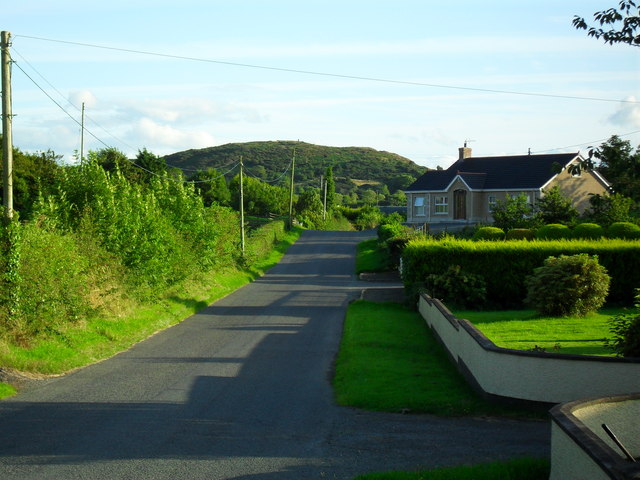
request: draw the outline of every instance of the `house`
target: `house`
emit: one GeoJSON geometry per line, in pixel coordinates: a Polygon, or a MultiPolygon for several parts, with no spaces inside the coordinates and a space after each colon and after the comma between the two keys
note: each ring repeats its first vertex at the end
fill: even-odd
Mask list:
{"type": "Polygon", "coordinates": [[[472,157],[472,150],[465,145],[459,151],[459,159],[446,170],[429,170],[405,190],[407,198],[407,223],[416,225],[427,224],[456,224],[493,223],[492,210],[498,200],[504,200],[507,195],[514,196],[525,194],[533,206],[549,190],[557,185],[564,196],[572,199],[574,207],[581,213],[590,206],[589,199],[591,194],[606,194],[610,186],[603,177],[594,171],[583,171],[578,175],[569,174],[568,167],[585,159],[578,153],[472,157]]]}

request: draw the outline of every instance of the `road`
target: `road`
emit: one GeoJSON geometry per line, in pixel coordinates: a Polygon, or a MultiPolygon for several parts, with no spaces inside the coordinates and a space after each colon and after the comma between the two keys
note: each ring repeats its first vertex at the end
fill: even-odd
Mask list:
{"type": "Polygon", "coordinates": [[[332,364],[338,348],[346,306],[363,289],[353,274],[355,245],[364,238],[361,232],[306,232],[269,274],[222,299],[178,325],[157,334],[117,356],[59,378],[44,381],[0,403],[0,479],[226,479],[259,480],[282,479],[350,479],[361,473],[462,464],[527,455],[548,456],[550,436],[548,423],[490,419],[450,419],[431,416],[366,412],[334,405],[330,381],[332,364]]]}

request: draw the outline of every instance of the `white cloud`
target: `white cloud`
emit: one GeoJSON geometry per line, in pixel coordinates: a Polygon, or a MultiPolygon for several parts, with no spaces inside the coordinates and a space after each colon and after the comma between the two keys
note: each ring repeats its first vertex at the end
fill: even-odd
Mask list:
{"type": "Polygon", "coordinates": [[[166,124],[160,124],[149,118],[142,118],[132,126],[129,136],[136,139],[136,144],[145,146],[149,146],[154,153],[159,154],[193,148],[202,148],[216,144],[213,136],[207,132],[200,130],[182,130],[166,124]]]}
{"type": "Polygon", "coordinates": [[[640,127],[640,103],[625,103],[627,102],[637,102],[636,96],[630,96],[626,98],[626,102],[620,104],[617,111],[609,117],[609,121],[614,124],[625,127],[634,128],[640,127]]]}
{"type": "Polygon", "coordinates": [[[79,90],[75,91],[72,91],[69,93],[68,100],[70,103],[79,108],[81,107],[82,103],[84,103],[86,107],[91,108],[96,106],[98,102],[96,98],[92,92],[88,90],[79,90]]]}

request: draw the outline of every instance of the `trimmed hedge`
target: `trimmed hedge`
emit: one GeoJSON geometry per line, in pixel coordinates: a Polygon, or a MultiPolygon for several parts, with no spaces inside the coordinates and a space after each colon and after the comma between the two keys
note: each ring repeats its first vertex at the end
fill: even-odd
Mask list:
{"type": "Polygon", "coordinates": [[[444,273],[451,265],[458,265],[467,273],[482,276],[486,281],[488,301],[496,307],[522,307],[526,292],[525,279],[550,256],[573,255],[584,253],[598,256],[601,265],[605,267],[611,277],[611,284],[607,301],[632,303],[634,296],[634,289],[640,287],[640,242],[623,240],[580,240],[532,241],[476,242],[468,240],[447,239],[440,241],[428,239],[410,241],[402,253],[404,284],[409,288],[415,283],[425,281],[428,275],[444,273]]]}
{"type": "Polygon", "coordinates": [[[509,230],[506,234],[506,240],[533,240],[535,237],[535,233],[532,229],[522,228],[516,228],[509,230]]]}
{"type": "Polygon", "coordinates": [[[632,239],[636,239],[640,238],[640,226],[629,222],[618,222],[611,224],[607,230],[607,235],[609,238],[632,239]]]}
{"type": "Polygon", "coordinates": [[[600,225],[593,223],[583,223],[575,226],[573,230],[573,237],[580,239],[593,239],[595,240],[604,237],[605,233],[604,229],[600,225]]]}
{"type": "Polygon", "coordinates": [[[489,226],[485,226],[479,228],[475,233],[473,237],[474,240],[488,240],[493,241],[500,240],[504,240],[505,236],[505,233],[503,229],[496,227],[489,226]]]}
{"type": "Polygon", "coordinates": [[[548,224],[539,228],[535,233],[536,238],[541,239],[547,240],[562,239],[567,239],[573,237],[570,229],[568,226],[560,224],[548,224]]]}

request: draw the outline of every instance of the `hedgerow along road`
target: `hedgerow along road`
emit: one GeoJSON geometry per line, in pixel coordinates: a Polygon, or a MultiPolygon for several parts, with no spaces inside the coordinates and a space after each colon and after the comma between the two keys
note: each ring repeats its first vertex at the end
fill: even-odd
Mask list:
{"type": "Polygon", "coordinates": [[[215,303],[180,324],[159,333],[117,356],[58,378],[43,381],[0,403],[0,477],[4,479],[275,479],[350,479],[361,473],[475,463],[521,456],[548,456],[550,435],[547,422],[489,419],[441,418],[433,416],[367,412],[335,405],[330,382],[332,364],[339,347],[343,320],[348,303],[359,295],[362,287],[354,275],[355,244],[371,236],[367,233],[306,231],[280,262],[263,277],[215,303]]]}

